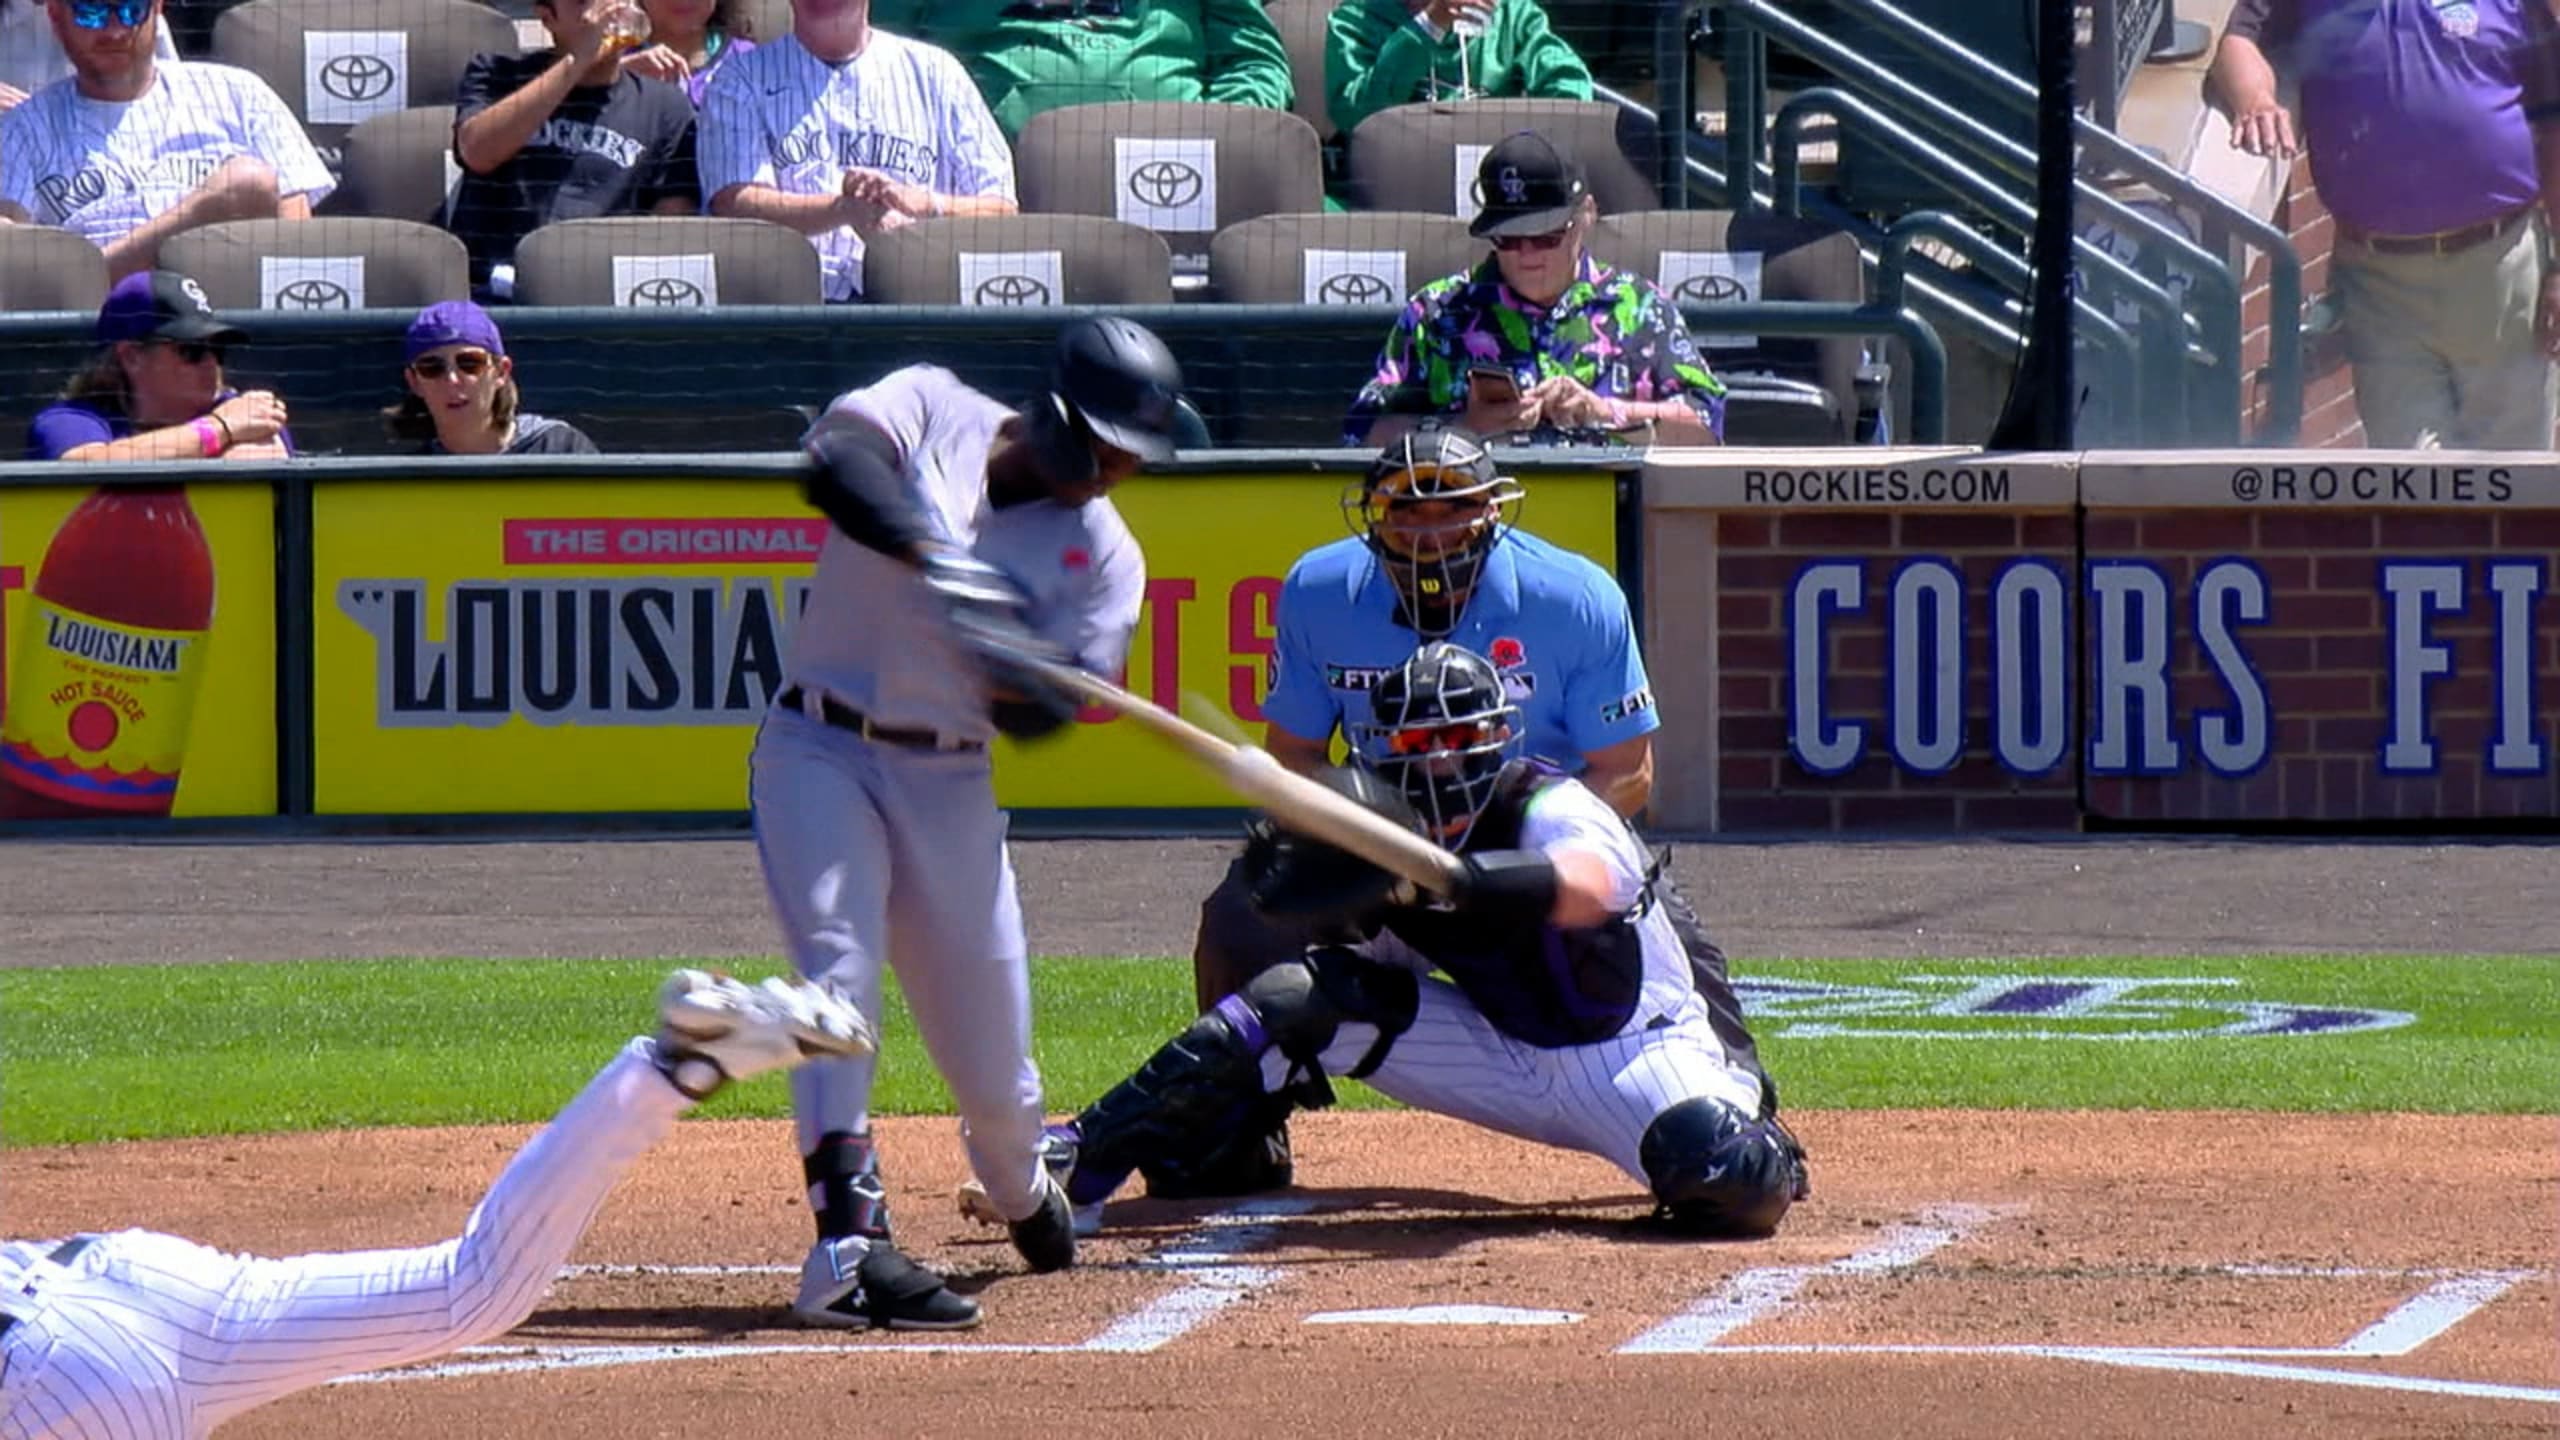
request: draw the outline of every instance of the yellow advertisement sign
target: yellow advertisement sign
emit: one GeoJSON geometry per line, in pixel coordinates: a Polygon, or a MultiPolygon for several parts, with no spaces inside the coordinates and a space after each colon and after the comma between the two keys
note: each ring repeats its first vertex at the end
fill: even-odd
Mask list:
{"type": "MultiPolygon", "coordinates": [[[[781,671],[825,526],[787,481],[614,478],[590,480],[322,485],[315,494],[315,806],[325,814],[736,810],[745,806],[746,754],[781,671]]],[[[1135,479],[1114,495],[1145,551],[1150,579],[1126,677],[1132,690],[1207,724],[1212,711],[1257,740],[1278,580],[1301,552],[1347,533],[1339,507],[1345,476],[1208,475],[1135,479]]],[[[1014,808],[1226,807],[1237,803],[1219,786],[1129,723],[1092,712],[1062,738],[997,747],[998,798],[1014,808]]],[[[1540,536],[1609,564],[1614,554],[1615,481],[1608,474],[1528,475],[1532,526],[1540,536]]]]}
{"type": "Polygon", "coordinates": [[[0,817],[60,819],[268,815],[277,811],[274,503],[267,486],[244,485],[0,489],[0,817]]]}

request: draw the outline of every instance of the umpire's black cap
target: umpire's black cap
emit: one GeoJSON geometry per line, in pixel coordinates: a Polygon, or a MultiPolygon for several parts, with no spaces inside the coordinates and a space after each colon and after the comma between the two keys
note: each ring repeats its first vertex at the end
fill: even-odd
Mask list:
{"type": "Polygon", "coordinates": [[[1179,366],[1161,339],[1145,327],[1121,316],[1103,316],[1076,320],[1061,332],[1051,374],[1051,389],[1101,442],[1155,463],[1174,455],[1179,398],[1184,383],[1179,366]]]}

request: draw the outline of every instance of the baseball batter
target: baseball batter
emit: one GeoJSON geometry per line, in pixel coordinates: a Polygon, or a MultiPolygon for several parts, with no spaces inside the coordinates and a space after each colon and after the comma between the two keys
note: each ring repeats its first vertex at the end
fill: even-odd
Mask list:
{"type": "Polygon", "coordinates": [[[504,1334],[529,1315],[623,1173],[671,1130],[678,1115],[725,1084],[821,1055],[848,1056],[870,1051],[871,1028],[843,997],[815,983],[769,980],[754,988],[717,974],[679,970],[661,988],[657,1034],[632,1040],[504,1169],[456,1237],[429,1248],[263,1258],[223,1253],[174,1236],[141,1230],[0,1245],[0,1440],[171,1440],[201,1436],[252,1408],[357,1371],[420,1361],[504,1334]]]}
{"type": "MultiPolygon", "coordinates": [[[[1041,1166],[1042,1085],[1030,1057],[1025,938],[987,751],[994,735],[1044,736],[1072,718],[1073,703],[1018,674],[989,670],[969,636],[998,633],[1104,675],[1120,671],[1144,594],[1144,557],[1107,493],[1144,462],[1171,456],[1181,375],[1162,342],[1142,326],[1116,317],[1077,321],[1061,334],[1048,388],[1018,413],[933,367],[909,367],[836,400],[813,433],[809,498],[833,520],[775,703],[754,746],[750,800],[761,862],[787,947],[802,975],[831,980],[876,1014],[884,964],[894,965],[925,1048],[952,1090],[970,1163],[1035,1271],[1073,1263],[1067,1207],[1041,1166]]],[[[867,1124],[874,1065],[868,1058],[805,1068],[793,1088],[804,1174],[818,1231],[793,1309],[806,1324],[953,1330],[977,1324],[979,1307],[895,1249],[867,1124]]]]}
{"type": "Polygon", "coordinates": [[[1519,756],[1521,716],[1493,662],[1444,642],[1431,642],[1378,682],[1353,737],[1358,770],[1337,773],[1337,783],[1458,852],[1466,878],[1449,903],[1416,904],[1389,874],[1334,848],[1265,827],[1249,845],[1252,894],[1269,911],[1350,918],[1365,939],[1313,947],[1227,997],[1056,1135],[1052,1158],[1087,1229],[1099,1224],[1101,1203],[1141,1164],[1212,1145],[1240,1127],[1332,1098],[1327,1076],[1357,1077],[1401,1102],[1538,1142],[1599,1155],[1648,1186],[1663,1220],[1701,1236],[1764,1236],[1807,1191],[1801,1147],[1763,1110],[1761,1077],[1728,1047],[1692,979],[1688,958],[1655,893],[1656,868],[1621,818],[1584,784],[1519,756]]]}

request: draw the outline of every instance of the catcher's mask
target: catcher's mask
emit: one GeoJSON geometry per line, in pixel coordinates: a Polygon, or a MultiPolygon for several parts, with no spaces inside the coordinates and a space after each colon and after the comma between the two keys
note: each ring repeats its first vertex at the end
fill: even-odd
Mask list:
{"type": "Polygon", "coordinates": [[[1501,769],[1520,750],[1519,709],[1507,700],[1499,673],[1488,660],[1456,645],[1435,641],[1422,646],[1402,667],[1382,679],[1371,693],[1372,722],[1354,725],[1351,738],[1358,765],[1394,785],[1418,814],[1426,834],[1449,844],[1459,843],[1492,798],[1501,769]]]}
{"type": "Polygon", "coordinates": [[[1428,419],[1386,447],[1357,486],[1343,497],[1346,520],[1381,560],[1416,632],[1425,639],[1443,639],[1453,630],[1489,553],[1514,523],[1525,492],[1515,480],[1496,474],[1492,455],[1480,438],[1458,425],[1428,419]]]}

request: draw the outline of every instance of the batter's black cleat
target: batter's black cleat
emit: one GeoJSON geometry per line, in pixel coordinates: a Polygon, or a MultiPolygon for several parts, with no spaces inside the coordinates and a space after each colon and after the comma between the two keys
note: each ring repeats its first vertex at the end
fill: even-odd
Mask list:
{"type": "Polygon", "coordinates": [[[819,1242],[808,1257],[793,1314],[802,1324],[820,1328],[922,1331],[970,1329],[981,1323],[981,1308],[975,1300],[951,1292],[941,1277],[905,1256],[887,1240],[850,1237],[819,1242]]]}
{"type": "Polygon", "coordinates": [[[1076,1216],[1063,1187],[1055,1177],[1044,1171],[1041,1207],[1025,1220],[1009,1222],[1007,1229],[1015,1247],[1033,1273],[1048,1273],[1067,1269],[1075,1263],[1077,1230],[1076,1216]]]}

